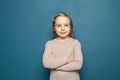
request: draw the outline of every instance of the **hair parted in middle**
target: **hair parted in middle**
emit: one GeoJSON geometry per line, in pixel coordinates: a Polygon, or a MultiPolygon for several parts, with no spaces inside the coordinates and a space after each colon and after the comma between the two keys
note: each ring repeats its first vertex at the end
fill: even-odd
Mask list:
{"type": "Polygon", "coordinates": [[[57,17],[62,16],[63,16],[67,17],[70,21],[70,28],[71,28],[69,36],[73,38],[74,38],[73,25],[73,24],[72,20],[70,16],[64,12],[61,12],[59,13],[53,18],[52,25],[53,26],[52,29],[53,30],[52,35],[52,39],[54,39],[56,34],[55,30],[54,29],[55,25],[55,21],[57,17]]]}

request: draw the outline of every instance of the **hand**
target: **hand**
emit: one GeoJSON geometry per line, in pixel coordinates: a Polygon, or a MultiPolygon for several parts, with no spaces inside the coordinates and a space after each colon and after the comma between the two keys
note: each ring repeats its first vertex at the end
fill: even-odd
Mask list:
{"type": "Polygon", "coordinates": [[[70,63],[74,61],[75,60],[73,56],[71,56],[67,58],[67,62],[70,63]]]}
{"type": "Polygon", "coordinates": [[[48,53],[48,58],[54,58],[54,55],[50,53],[49,55],[48,53]]]}

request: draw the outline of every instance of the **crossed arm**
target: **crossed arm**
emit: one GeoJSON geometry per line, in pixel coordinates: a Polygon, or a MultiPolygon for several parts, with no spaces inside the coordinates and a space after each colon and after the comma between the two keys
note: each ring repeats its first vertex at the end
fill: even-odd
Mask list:
{"type": "Polygon", "coordinates": [[[61,70],[66,71],[70,71],[77,70],[81,69],[83,62],[83,58],[81,48],[81,46],[79,42],[78,41],[74,49],[74,55],[75,53],[74,57],[72,56],[61,58],[55,58],[53,54],[51,54],[51,50],[49,45],[47,43],[46,46],[45,51],[43,57],[43,63],[44,67],[52,69],[61,70]]]}

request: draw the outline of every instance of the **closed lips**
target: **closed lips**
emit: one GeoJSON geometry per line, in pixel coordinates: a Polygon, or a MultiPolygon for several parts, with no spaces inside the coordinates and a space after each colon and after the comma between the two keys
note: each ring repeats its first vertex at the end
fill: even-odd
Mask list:
{"type": "Polygon", "coordinates": [[[67,32],[61,32],[61,34],[65,34],[67,32]]]}

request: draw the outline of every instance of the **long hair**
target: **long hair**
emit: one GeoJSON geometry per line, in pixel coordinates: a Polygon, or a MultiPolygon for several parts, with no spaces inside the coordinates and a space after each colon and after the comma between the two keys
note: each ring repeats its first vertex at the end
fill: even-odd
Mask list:
{"type": "Polygon", "coordinates": [[[54,39],[56,35],[56,33],[54,29],[55,25],[55,21],[57,17],[61,16],[65,16],[66,17],[70,20],[70,26],[71,28],[69,36],[73,38],[74,38],[73,25],[72,20],[70,16],[64,12],[61,12],[59,13],[53,18],[52,25],[53,26],[52,29],[53,30],[52,35],[52,39],[54,39]]]}

